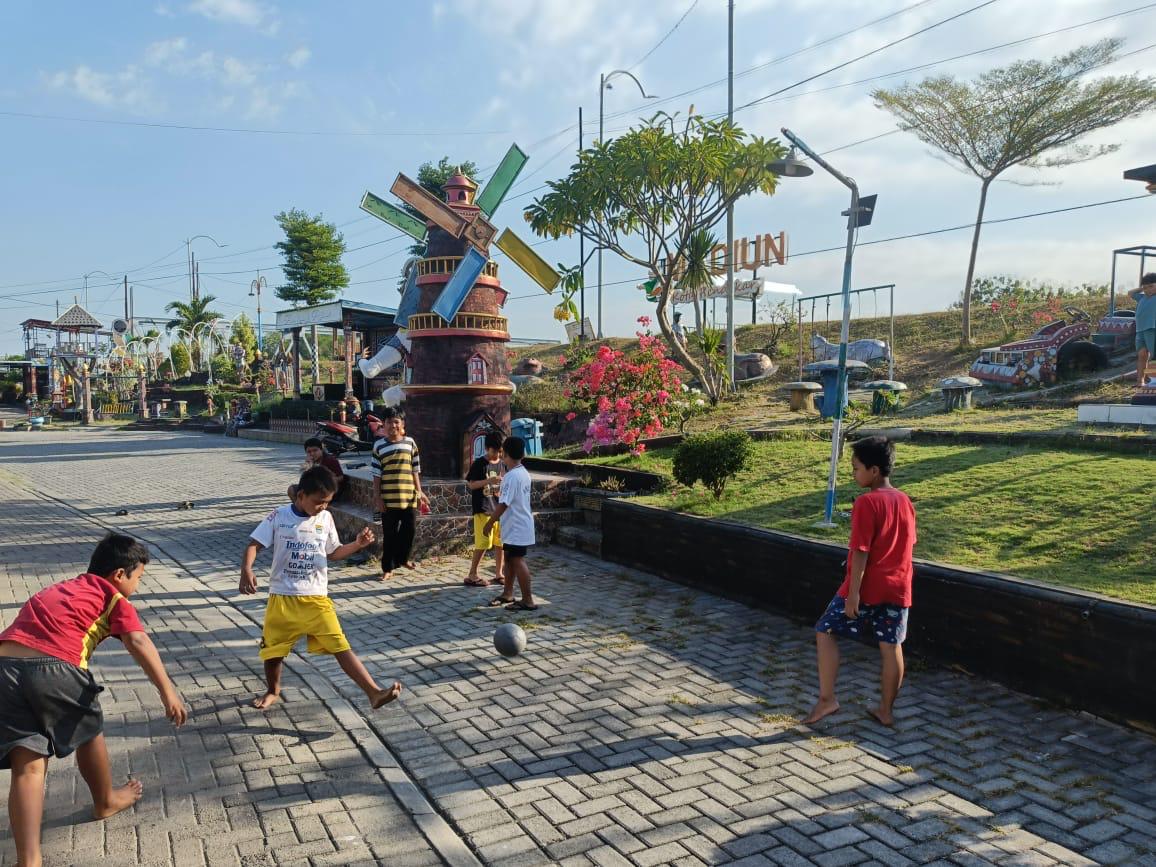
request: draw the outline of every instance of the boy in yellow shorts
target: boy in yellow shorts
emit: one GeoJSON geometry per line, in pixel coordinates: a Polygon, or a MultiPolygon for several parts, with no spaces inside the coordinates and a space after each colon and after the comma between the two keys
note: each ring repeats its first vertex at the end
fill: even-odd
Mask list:
{"type": "Polygon", "coordinates": [[[283,661],[299,639],[306,636],[309,653],[333,655],[345,673],[365,692],[375,710],[397,698],[403,687],[396,680],[389,689],[381,689],[352,650],[343,633],[327,591],[327,560],[340,560],[374,543],[375,537],[371,528],[365,527],[355,541],[341,546],[334,522],[327,509],[338,488],[337,480],[328,469],[318,466],[303,472],[298,483],[294,502],[272,511],[252,533],[242,559],[239,592],[253,595],[258,588],[252,565],[261,549],[274,548],[269,593],[260,647],[267,683],[266,692],[252,703],[255,708],[266,709],[279,699],[283,661]]]}
{"type": "Polygon", "coordinates": [[[463,583],[468,586],[484,587],[491,583],[501,586],[504,582],[504,557],[499,527],[496,523],[490,532],[485,532],[484,528],[496,509],[498,493],[504,468],[500,458],[503,438],[499,432],[491,431],[484,439],[485,455],[474,460],[466,474],[466,483],[471,492],[472,502],[472,525],[474,548],[469,573],[463,583]],[[479,576],[478,569],[487,551],[493,549],[495,553],[495,578],[492,583],[479,576]]]}

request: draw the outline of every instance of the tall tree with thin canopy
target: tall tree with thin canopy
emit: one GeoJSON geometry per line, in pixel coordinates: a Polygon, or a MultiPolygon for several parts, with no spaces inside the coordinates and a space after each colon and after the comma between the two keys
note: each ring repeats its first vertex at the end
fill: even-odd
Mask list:
{"type": "Polygon", "coordinates": [[[1156,107],[1156,79],[1139,75],[1107,76],[1083,82],[1082,77],[1121,58],[1122,40],[1106,39],[1046,61],[1028,60],[985,72],[969,83],[950,76],[930,77],[917,84],[906,84],[894,90],[878,89],[871,94],[877,106],[897,117],[899,127],[937,149],[948,163],[980,179],[980,197],[965,282],[961,297],[962,316],[961,343],[971,344],[972,285],[981,229],[990,186],[1002,174],[1017,165],[1036,169],[1068,166],[1096,158],[1119,149],[1116,144],[1078,145],[1081,138],[1156,107]]]}
{"type": "MultiPolygon", "coordinates": [[[[297,208],[277,214],[275,218],[285,234],[286,238],[275,245],[285,259],[282,268],[286,282],[274,289],[277,297],[290,303],[295,307],[302,305],[313,306],[335,300],[349,284],[349,276],[341,260],[345,247],[344,238],[335,225],[325,222],[321,215],[311,216],[297,208]]],[[[317,325],[312,325],[310,339],[313,352],[313,382],[317,383],[319,376],[317,325]]]]}
{"type": "Polygon", "coordinates": [[[551,190],[528,207],[524,215],[537,235],[553,238],[582,232],[596,244],[655,276],[656,319],[677,360],[697,377],[711,403],[718,401],[726,381],[713,377],[674,337],[668,311],[671,293],[685,277],[692,238],[715,225],[733,202],[755,191],[773,194],[778,177],[768,167],[787,150],[775,140],[751,136],[725,120],[709,120],[692,113],[683,121],[661,112],[640,127],[583,151],[567,177],[546,184],[551,190]]]}

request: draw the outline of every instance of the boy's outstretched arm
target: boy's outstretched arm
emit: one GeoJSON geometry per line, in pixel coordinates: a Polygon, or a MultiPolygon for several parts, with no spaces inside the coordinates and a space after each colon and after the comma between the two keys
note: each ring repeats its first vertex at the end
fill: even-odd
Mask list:
{"type": "Polygon", "coordinates": [[[376,539],[371,527],[365,526],[354,541],[340,546],[326,556],[330,560],[338,560],[343,559],[361,550],[374,544],[376,539]]]}
{"type": "Polygon", "coordinates": [[[487,534],[492,531],[494,525],[507,510],[508,508],[507,504],[503,503],[499,503],[482,530],[487,534]]]}
{"type": "Polygon", "coordinates": [[[153,643],[146,633],[137,631],[123,634],[120,638],[125,648],[145,673],[159,692],[166,715],[176,726],[182,726],[187,719],[188,712],[179,694],[172,683],[153,643]]]}
{"type": "Polygon", "coordinates": [[[265,547],[255,540],[250,539],[242,555],[241,572],[239,587],[239,592],[243,594],[256,594],[257,586],[256,578],[252,568],[258,553],[265,547]]]}

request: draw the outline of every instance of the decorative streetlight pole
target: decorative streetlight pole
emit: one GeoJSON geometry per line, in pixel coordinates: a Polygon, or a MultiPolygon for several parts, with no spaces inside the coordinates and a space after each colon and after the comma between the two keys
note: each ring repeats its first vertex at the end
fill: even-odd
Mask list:
{"type": "Polygon", "coordinates": [[[805,177],[813,173],[812,169],[798,161],[795,155],[796,147],[847,187],[851,193],[850,209],[841,213],[848,217],[846,249],[842,283],[842,316],[832,440],[824,514],[824,520],[815,526],[830,528],[835,526],[833,519],[838,458],[841,450],[842,425],[845,406],[844,396],[847,385],[847,350],[851,307],[850,294],[852,259],[857,229],[870,224],[876,196],[866,197],[861,208],[859,190],[855,181],[836,170],[785,126],[781,132],[795,146],[785,159],[776,161],[769,166],[775,173],[785,177],[805,177]]]}
{"type": "MultiPolygon", "coordinates": [[[[599,145],[603,140],[604,106],[604,95],[606,90],[612,89],[612,80],[619,76],[627,76],[635,83],[644,99],[656,99],[656,95],[648,94],[638,78],[626,70],[619,69],[600,75],[599,102],[599,145]]],[[[597,278],[598,282],[597,299],[597,319],[596,334],[599,339],[603,338],[602,314],[603,277],[602,260],[602,247],[600,243],[597,252],[597,278]]]]}
{"type": "Polygon", "coordinates": [[[252,281],[249,296],[256,297],[257,329],[257,350],[259,354],[263,347],[263,338],[261,314],[261,290],[267,286],[266,279],[257,271],[258,277],[252,281]]]}

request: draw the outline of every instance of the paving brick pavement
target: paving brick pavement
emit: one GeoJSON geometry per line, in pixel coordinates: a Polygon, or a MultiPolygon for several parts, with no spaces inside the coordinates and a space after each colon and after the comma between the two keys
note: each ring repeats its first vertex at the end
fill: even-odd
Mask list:
{"type": "MultiPolygon", "coordinates": [[[[384,777],[399,772],[394,761],[368,761],[360,734],[368,734],[364,723],[329,685],[303,683],[298,671],[288,672],[286,701],[264,716],[245,707],[259,681],[261,665],[254,652],[259,632],[252,621],[213,598],[213,594],[171,562],[153,560],[135,604],[193,714],[180,731],[168,724],[153,686],[116,641],[108,641],[94,657],[93,672],[106,689],[101,698],[115,780],[131,776],[144,782],[145,796],[135,807],[103,822],[90,821],[88,792],[71,759],[50,762],[43,838],[47,865],[220,865],[443,864],[408,809],[391,795],[384,777]]],[[[100,529],[52,501],[41,499],[0,477],[0,522],[10,530],[0,545],[0,623],[8,623],[28,596],[52,581],[82,573],[100,529]]],[[[15,854],[5,818],[0,839],[0,864],[14,864],[15,854]]],[[[0,794],[0,811],[6,811],[7,785],[0,794]]]]}
{"type": "MultiPolygon", "coordinates": [[[[409,689],[394,711],[368,722],[483,861],[494,864],[1156,864],[1156,767],[1152,739],[941,668],[912,664],[892,732],[876,726],[862,712],[876,692],[877,655],[848,647],[841,687],[845,710],[813,729],[796,724],[814,696],[813,648],[809,630],[782,618],[566,551],[544,547],[531,560],[544,607],[516,620],[529,631],[529,649],[515,661],[496,657],[489,642],[493,628],[513,615],[481,607],[489,592],[460,587],[464,559],[435,560],[385,586],[372,579],[373,567],[345,567],[332,572],[331,591],[351,641],[373,670],[401,678],[409,689]]],[[[217,594],[199,597],[207,607],[259,618],[262,601],[235,595],[236,562],[245,537],[265,509],[277,503],[299,457],[297,448],[194,435],[95,433],[0,435],[0,467],[42,492],[140,535],[159,546],[217,594]],[[173,510],[185,498],[198,503],[191,512],[173,510]]],[[[340,692],[355,698],[331,659],[315,666],[340,692]]]]}

